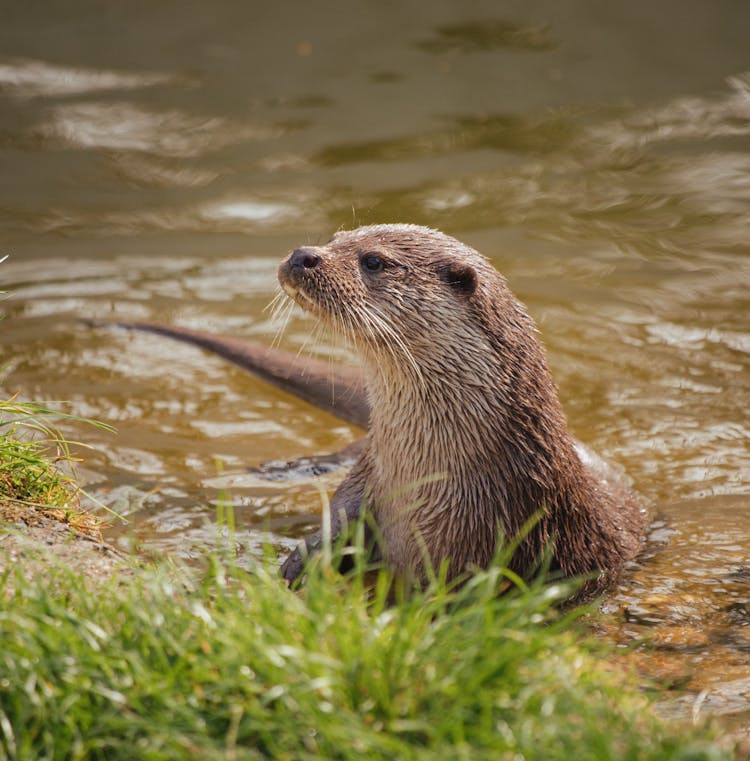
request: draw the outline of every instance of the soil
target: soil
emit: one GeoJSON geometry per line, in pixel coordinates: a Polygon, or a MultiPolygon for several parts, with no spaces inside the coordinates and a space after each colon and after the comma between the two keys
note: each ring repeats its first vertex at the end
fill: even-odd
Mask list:
{"type": "Polygon", "coordinates": [[[9,581],[12,582],[14,569],[23,568],[23,576],[27,579],[50,573],[50,567],[74,569],[83,575],[87,583],[94,585],[111,580],[116,574],[124,580],[132,574],[132,562],[129,557],[102,541],[97,532],[87,534],[66,523],[33,510],[27,510],[14,516],[0,515],[0,576],[10,570],[9,581]]]}

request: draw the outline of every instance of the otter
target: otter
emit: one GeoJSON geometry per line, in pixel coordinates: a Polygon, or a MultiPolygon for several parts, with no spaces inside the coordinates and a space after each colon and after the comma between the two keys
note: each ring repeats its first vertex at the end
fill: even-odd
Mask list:
{"type": "MultiPolygon", "coordinates": [[[[454,238],[427,227],[400,224],[371,226],[336,233],[326,245],[297,248],[279,266],[279,280],[284,292],[306,311],[343,335],[360,355],[364,369],[340,367],[238,339],[156,323],[116,323],[119,327],[150,331],[201,346],[293,394],[370,431],[347,449],[355,464],[331,498],[331,537],[337,537],[365,511],[374,519],[379,537],[378,551],[399,575],[419,581],[445,561],[451,579],[489,564],[502,540],[517,545],[509,566],[524,577],[534,572],[547,555],[551,572],[589,578],[586,590],[603,590],[639,551],[647,516],[635,496],[611,467],[570,435],[536,325],[501,275],[481,254],[454,238]]],[[[306,538],[282,565],[281,574],[291,584],[303,574],[307,556],[322,544],[321,532],[306,538]]]]}
{"type": "MultiPolygon", "coordinates": [[[[501,540],[516,543],[510,567],[523,576],[535,571],[547,552],[551,571],[566,577],[588,577],[598,589],[614,579],[640,548],[646,515],[633,494],[607,465],[572,439],[534,322],[499,272],[474,249],[439,231],[417,225],[373,225],[336,233],[326,245],[296,248],[280,266],[278,276],[283,289],[297,304],[347,339],[361,357],[370,412],[369,431],[353,467],[330,499],[334,535],[365,511],[373,516],[379,535],[378,551],[399,576],[421,582],[444,562],[450,579],[490,564],[501,540]]],[[[306,555],[321,543],[317,533],[288,557],[281,573],[290,584],[302,574],[306,555]]]]}

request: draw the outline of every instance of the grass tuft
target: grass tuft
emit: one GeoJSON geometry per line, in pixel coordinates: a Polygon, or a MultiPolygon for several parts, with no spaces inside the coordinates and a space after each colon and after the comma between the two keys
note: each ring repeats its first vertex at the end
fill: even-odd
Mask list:
{"type": "MultiPolygon", "coordinates": [[[[75,479],[75,458],[71,455],[70,445],[55,427],[48,422],[50,418],[83,420],[74,416],[57,412],[39,404],[11,399],[0,402],[0,521],[33,524],[43,517],[51,518],[69,525],[76,530],[87,535],[99,536],[99,526],[96,518],[81,508],[82,492],[75,479]]],[[[105,428],[109,426],[93,423],[105,428]]]]}

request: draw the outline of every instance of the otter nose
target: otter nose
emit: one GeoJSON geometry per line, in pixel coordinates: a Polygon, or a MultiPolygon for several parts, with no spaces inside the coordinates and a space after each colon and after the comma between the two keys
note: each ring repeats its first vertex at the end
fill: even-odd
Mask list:
{"type": "Polygon", "coordinates": [[[302,247],[293,251],[289,258],[289,264],[292,268],[296,267],[306,269],[314,269],[321,261],[321,257],[309,248],[302,247]]]}

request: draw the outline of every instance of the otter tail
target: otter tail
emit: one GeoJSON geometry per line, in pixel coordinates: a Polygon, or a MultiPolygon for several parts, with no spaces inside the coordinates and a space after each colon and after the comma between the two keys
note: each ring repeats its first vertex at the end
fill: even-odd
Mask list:
{"type": "Polygon", "coordinates": [[[332,364],[326,361],[299,356],[294,353],[231,337],[212,334],[204,331],[149,322],[120,322],[116,323],[85,321],[91,327],[119,328],[151,332],[201,347],[228,360],[243,369],[287,392],[292,394],[350,423],[366,428],[369,420],[369,410],[362,375],[358,369],[332,364]]]}

